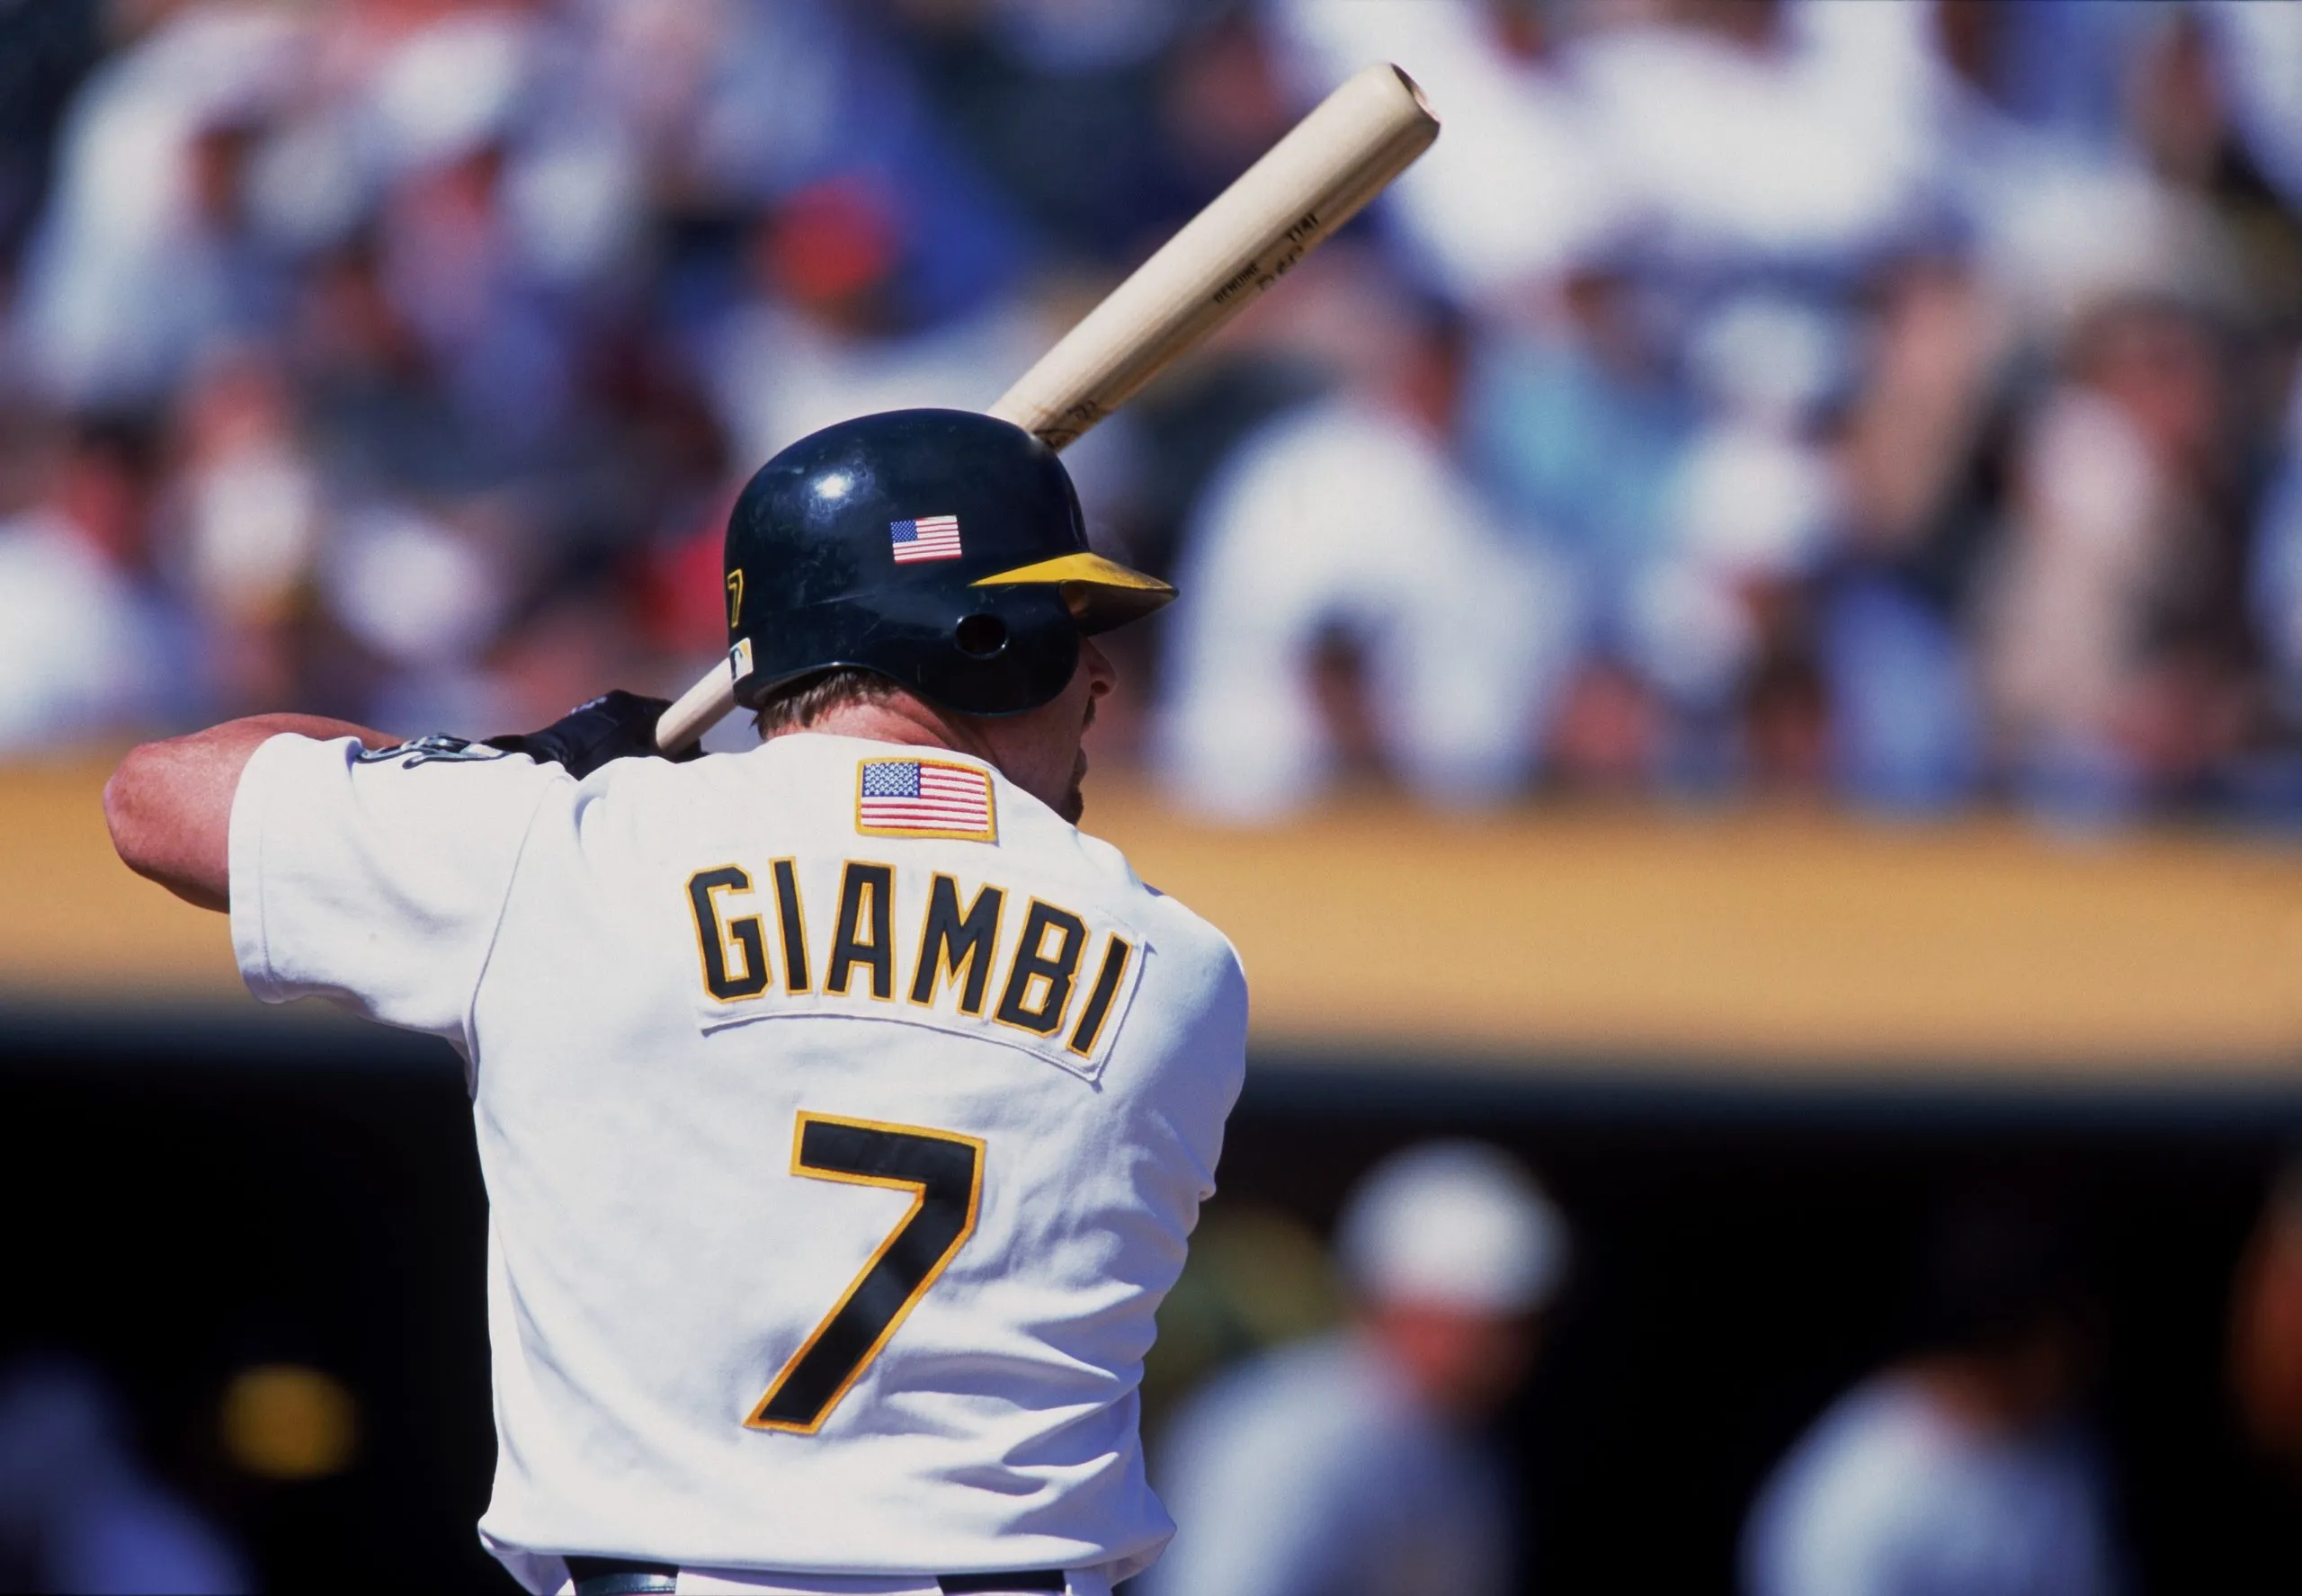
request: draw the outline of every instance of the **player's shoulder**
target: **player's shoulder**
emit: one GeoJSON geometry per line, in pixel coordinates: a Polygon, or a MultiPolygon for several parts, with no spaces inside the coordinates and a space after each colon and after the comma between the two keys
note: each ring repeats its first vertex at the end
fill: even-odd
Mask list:
{"type": "Polygon", "coordinates": [[[1144,880],[1120,849],[1104,839],[1066,826],[1082,869],[1094,873],[1105,885],[1113,911],[1136,927],[1158,952],[1164,990],[1186,1010],[1209,1016],[1228,1016],[1226,1023],[1244,1028],[1247,1003],[1246,975],[1235,946],[1218,927],[1175,897],[1144,880]]]}
{"type": "Polygon", "coordinates": [[[1151,926],[1156,928],[1182,950],[1197,951],[1207,957],[1237,964],[1236,950],[1224,932],[1186,904],[1142,878],[1122,850],[1109,841],[1075,828],[1066,827],[1083,868],[1105,883],[1108,890],[1151,926]]]}

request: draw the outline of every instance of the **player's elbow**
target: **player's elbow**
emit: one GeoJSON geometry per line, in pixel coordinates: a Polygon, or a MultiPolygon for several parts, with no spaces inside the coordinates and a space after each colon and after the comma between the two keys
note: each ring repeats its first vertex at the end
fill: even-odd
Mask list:
{"type": "Polygon", "coordinates": [[[156,854],[151,794],[156,765],[162,760],[157,745],[147,743],[131,750],[119,763],[105,784],[103,796],[104,819],[112,844],[121,860],[138,873],[150,875],[156,854]]]}
{"type": "Polygon", "coordinates": [[[122,759],[106,783],[102,798],[105,821],[116,853],[131,869],[202,907],[226,908],[223,861],[205,859],[216,847],[201,847],[189,832],[201,829],[185,812],[188,801],[197,796],[176,766],[174,740],[139,745],[122,759]]]}

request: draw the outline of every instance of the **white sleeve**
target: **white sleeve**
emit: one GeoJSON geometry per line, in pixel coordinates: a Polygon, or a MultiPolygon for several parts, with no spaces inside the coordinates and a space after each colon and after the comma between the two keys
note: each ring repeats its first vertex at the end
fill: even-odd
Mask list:
{"type": "Polygon", "coordinates": [[[326,742],[284,734],[262,744],[245,767],[236,791],[229,825],[229,915],[236,957],[249,990],[267,1003],[315,994],[344,1000],[369,1018],[468,1044],[468,1018],[532,818],[549,795],[576,786],[559,767],[439,738],[370,753],[350,737],[326,742]]]}

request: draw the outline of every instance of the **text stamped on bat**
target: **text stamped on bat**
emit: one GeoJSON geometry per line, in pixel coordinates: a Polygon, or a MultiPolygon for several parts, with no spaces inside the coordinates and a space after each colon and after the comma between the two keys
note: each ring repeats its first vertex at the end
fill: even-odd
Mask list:
{"type": "Polygon", "coordinates": [[[1283,236],[1283,242],[1291,246],[1266,270],[1259,259],[1251,260],[1215,290],[1210,297],[1212,304],[1226,305],[1245,288],[1252,286],[1261,292],[1284,275],[1307,253],[1311,236],[1317,232],[1322,223],[1316,213],[1308,213],[1289,227],[1283,236]]]}

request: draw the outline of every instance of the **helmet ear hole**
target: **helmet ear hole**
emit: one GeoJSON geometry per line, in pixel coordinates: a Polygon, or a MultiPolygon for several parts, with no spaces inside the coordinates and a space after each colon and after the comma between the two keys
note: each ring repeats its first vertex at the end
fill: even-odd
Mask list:
{"type": "Polygon", "coordinates": [[[995,658],[1005,651],[1010,639],[1006,624],[995,615],[977,613],[962,618],[955,629],[954,639],[959,650],[972,658],[986,660],[995,658]]]}

